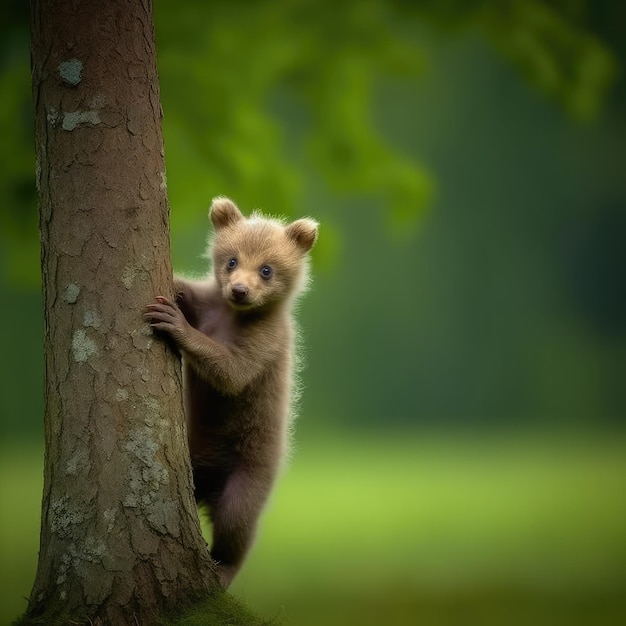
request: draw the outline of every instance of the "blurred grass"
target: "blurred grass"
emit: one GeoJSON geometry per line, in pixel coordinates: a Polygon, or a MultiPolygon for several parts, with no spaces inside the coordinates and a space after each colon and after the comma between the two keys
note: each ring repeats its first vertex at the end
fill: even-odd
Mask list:
{"type": "Polygon", "coordinates": [[[39,543],[39,530],[42,486],[43,482],[43,447],[32,443],[20,443],[3,441],[0,445],[0,625],[8,624],[26,609],[26,604],[35,576],[39,543]]]}
{"type": "MultiPolygon", "coordinates": [[[[626,436],[566,437],[513,436],[464,438],[406,436],[369,438],[339,435],[302,441],[263,518],[259,540],[232,591],[255,611],[296,626],[368,624],[622,624],[626,616],[626,436]]],[[[22,611],[35,573],[41,481],[41,452],[39,446],[2,446],[0,459],[2,511],[0,515],[1,592],[0,623],[5,624],[22,611]]]]}

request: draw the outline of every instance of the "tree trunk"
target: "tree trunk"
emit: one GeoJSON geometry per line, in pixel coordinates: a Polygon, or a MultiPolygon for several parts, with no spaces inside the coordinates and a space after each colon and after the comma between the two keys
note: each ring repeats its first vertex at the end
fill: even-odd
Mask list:
{"type": "Polygon", "coordinates": [[[216,585],[213,567],[201,534],[193,495],[182,403],[179,362],[163,341],[156,341],[142,318],[143,308],[158,294],[172,294],[169,246],[169,222],[151,0],[32,0],[32,66],[45,318],[45,470],[39,566],[26,617],[46,622],[149,624],[165,609],[216,585]]]}

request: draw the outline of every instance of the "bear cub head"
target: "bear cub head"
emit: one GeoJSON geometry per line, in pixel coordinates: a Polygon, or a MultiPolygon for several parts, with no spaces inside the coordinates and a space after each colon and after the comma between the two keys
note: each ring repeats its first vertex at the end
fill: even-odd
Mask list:
{"type": "Polygon", "coordinates": [[[210,243],[214,274],[221,291],[222,296],[234,310],[242,312],[271,309],[289,302],[306,288],[308,277],[307,255],[317,239],[318,223],[306,217],[287,224],[277,219],[267,217],[255,212],[247,219],[229,198],[219,197],[213,200],[209,215],[215,231],[210,243]]]}

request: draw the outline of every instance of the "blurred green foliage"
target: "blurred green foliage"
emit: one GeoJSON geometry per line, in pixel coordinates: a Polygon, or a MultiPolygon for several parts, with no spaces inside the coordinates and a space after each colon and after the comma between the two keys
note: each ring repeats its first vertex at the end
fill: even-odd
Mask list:
{"type": "MultiPolygon", "coordinates": [[[[423,51],[415,37],[416,24],[429,24],[435,28],[476,28],[523,71],[532,83],[562,103],[574,115],[584,118],[596,115],[616,74],[616,59],[604,43],[587,29],[588,2],[511,0],[498,2],[439,0],[413,2],[374,0],[332,3],[309,0],[212,1],[188,0],[182,3],[155,2],[159,64],[166,117],[164,128],[169,162],[186,163],[180,174],[174,169],[177,225],[195,213],[200,197],[206,201],[218,191],[237,197],[243,205],[269,207],[276,213],[290,213],[302,203],[306,167],[313,163],[334,191],[380,197],[398,231],[414,221],[432,197],[434,182],[426,167],[388,142],[373,121],[372,104],[382,76],[417,77],[425,64],[423,51]]],[[[4,130],[0,161],[0,193],[4,201],[0,219],[4,275],[14,282],[31,284],[37,280],[36,231],[31,110],[27,73],[27,4],[12,0],[1,28],[0,89],[3,95],[0,124],[4,130]]]]}
{"type": "Polygon", "coordinates": [[[557,0],[550,2],[519,0],[505,2],[478,2],[478,15],[482,18],[484,31],[491,42],[518,66],[524,75],[540,89],[559,101],[575,118],[586,119],[594,117],[602,106],[608,89],[614,82],[617,70],[617,61],[604,42],[586,29],[591,3],[579,0],[557,0]]]}
{"type": "Polygon", "coordinates": [[[197,210],[199,197],[210,198],[217,188],[238,199],[244,206],[263,206],[274,212],[291,214],[301,204],[305,170],[313,163],[334,191],[384,194],[393,217],[415,218],[430,197],[432,182],[422,167],[389,145],[373,125],[371,110],[377,79],[384,75],[416,76],[422,66],[422,54],[410,41],[394,35],[393,21],[398,16],[382,2],[349,2],[333,4],[288,0],[280,2],[236,2],[222,4],[189,1],[168,14],[165,6],[157,6],[157,36],[163,101],[166,114],[164,127],[168,158],[172,163],[188,161],[191,150],[199,169],[192,173],[184,169],[184,183],[175,178],[177,170],[169,170],[171,186],[178,189],[176,209],[181,222],[197,210]]]}

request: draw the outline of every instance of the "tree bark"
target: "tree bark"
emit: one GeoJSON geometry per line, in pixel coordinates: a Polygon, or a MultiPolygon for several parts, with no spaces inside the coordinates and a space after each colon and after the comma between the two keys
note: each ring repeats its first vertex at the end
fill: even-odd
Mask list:
{"type": "Polygon", "coordinates": [[[142,317],[143,307],[157,295],[173,293],[169,248],[169,221],[151,0],[33,0],[31,10],[32,66],[45,318],[45,468],[39,565],[26,617],[47,622],[150,624],[163,610],[217,585],[213,568],[200,528],[194,500],[182,404],[180,366],[164,342],[155,340],[142,317]]]}

